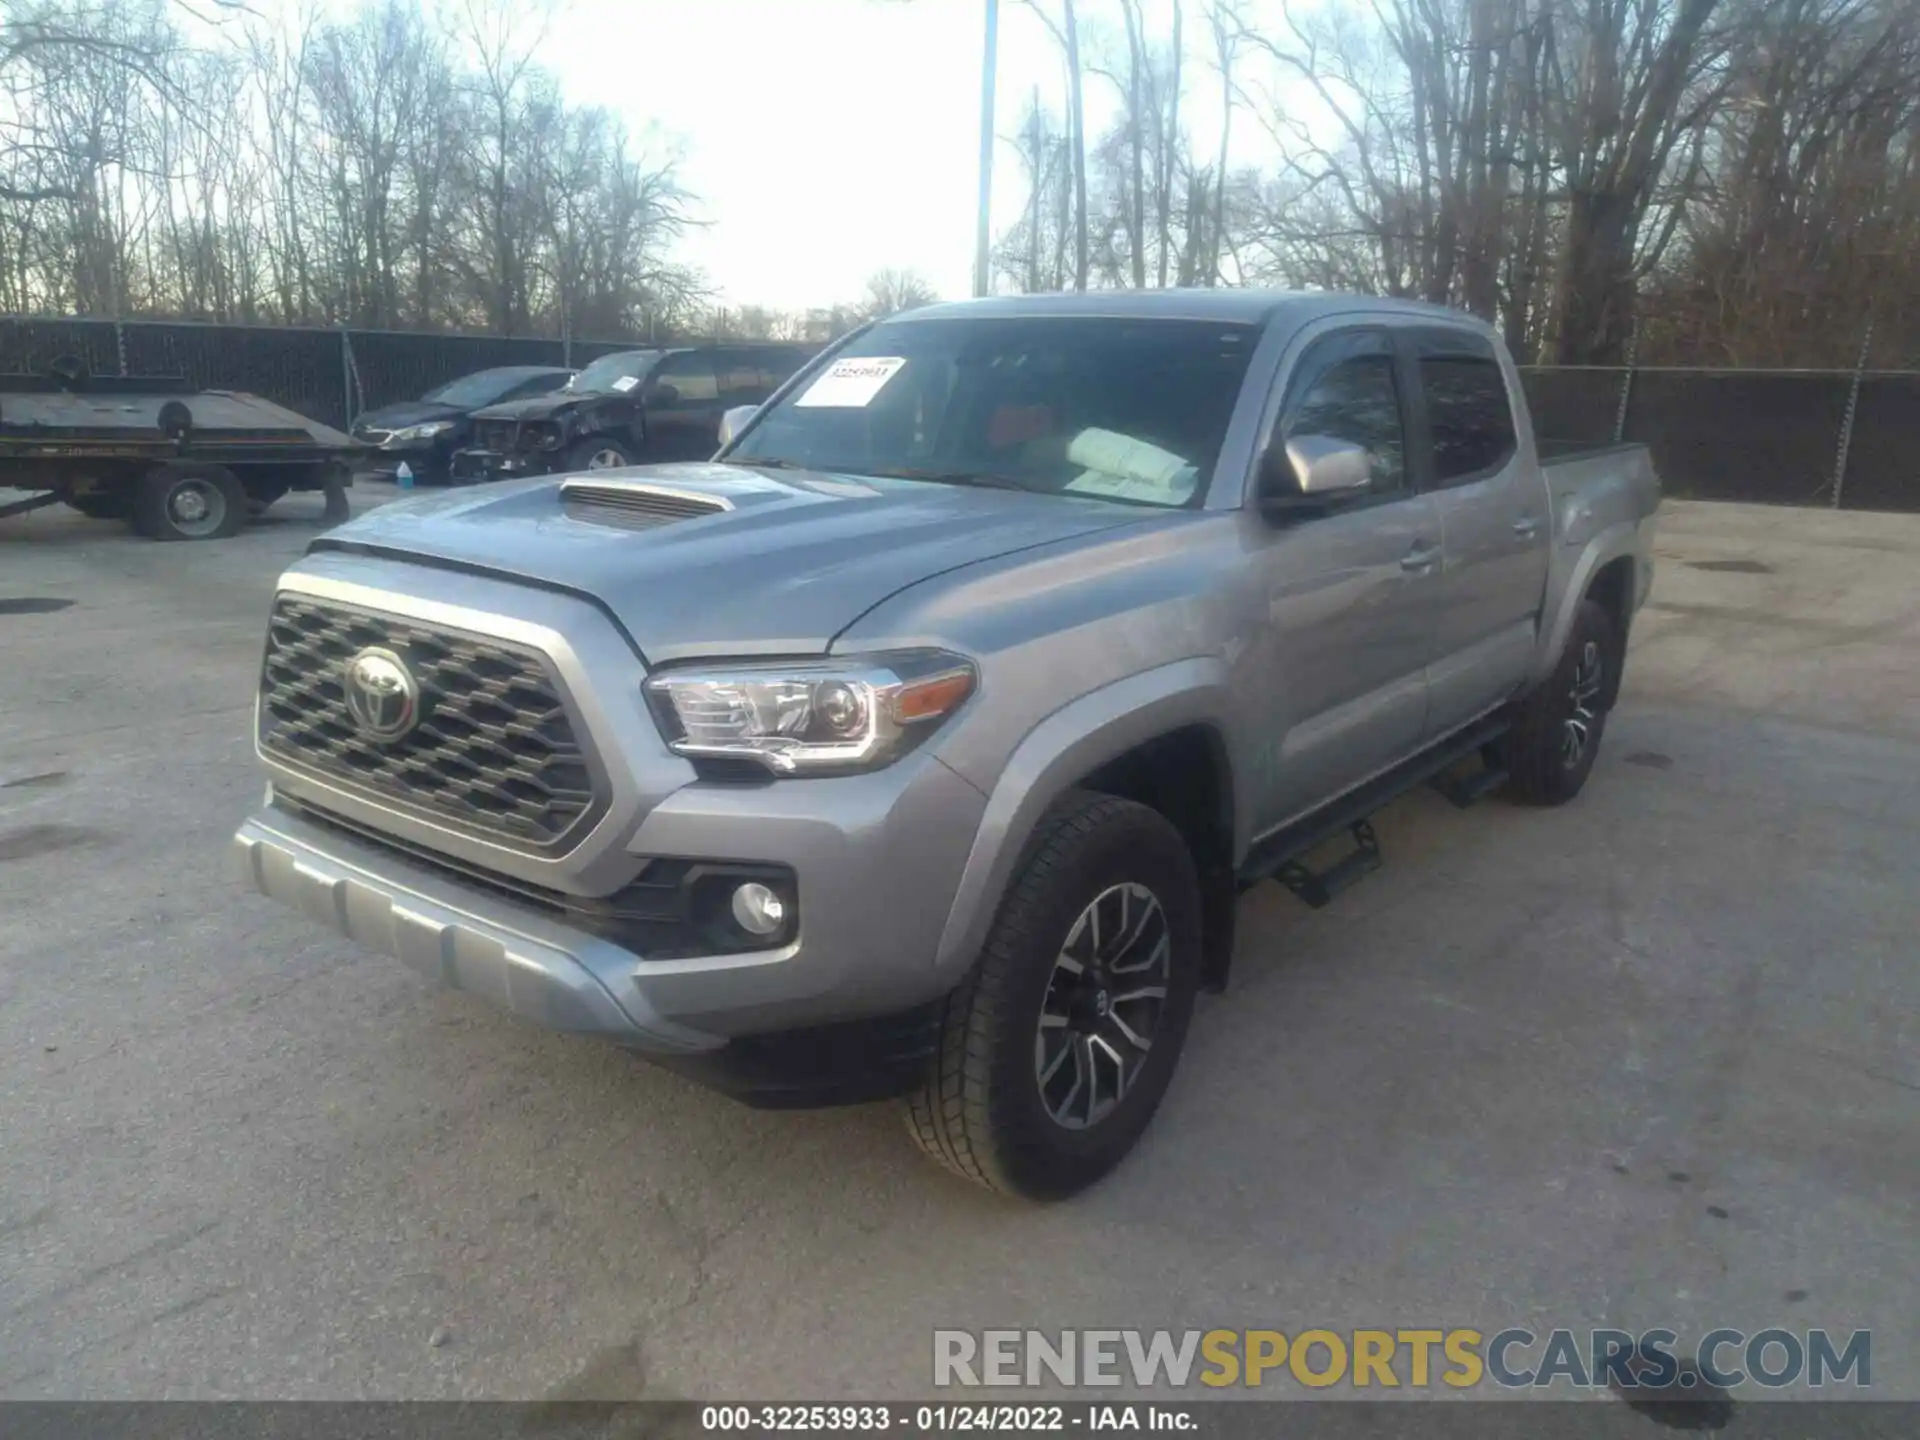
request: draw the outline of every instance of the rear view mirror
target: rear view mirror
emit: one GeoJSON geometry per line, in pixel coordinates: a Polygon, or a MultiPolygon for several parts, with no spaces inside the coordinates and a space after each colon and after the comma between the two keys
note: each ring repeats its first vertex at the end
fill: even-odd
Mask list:
{"type": "Polygon", "coordinates": [[[1273,512],[1295,512],[1364,490],[1371,483],[1372,465],[1370,451],[1355,443],[1316,434],[1293,437],[1281,445],[1268,448],[1261,478],[1260,501],[1262,509],[1273,512]]]}
{"type": "Polygon", "coordinates": [[[718,434],[718,445],[723,449],[732,443],[733,439],[742,431],[757,411],[758,407],[751,405],[730,407],[722,414],[718,434]]]}

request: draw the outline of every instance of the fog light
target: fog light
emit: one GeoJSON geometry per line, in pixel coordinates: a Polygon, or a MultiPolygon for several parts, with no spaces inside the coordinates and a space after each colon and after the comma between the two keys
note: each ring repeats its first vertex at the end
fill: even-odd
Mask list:
{"type": "Polygon", "coordinates": [[[781,929],[786,919],[784,902],[775,890],[759,882],[748,882],[736,887],[731,898],[731,913],[736,923],[746,932],[757,937],[770,937],[781,929]]]}

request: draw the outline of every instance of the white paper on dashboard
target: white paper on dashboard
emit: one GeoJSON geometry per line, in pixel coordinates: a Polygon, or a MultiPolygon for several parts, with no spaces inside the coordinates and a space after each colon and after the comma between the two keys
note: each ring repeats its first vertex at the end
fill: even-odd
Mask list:
{"type": "Polygon", "coordinates": [[[793,402],[798,407],[862,408],[868,405],[879,392],[908,362],[903,357],[860,357],[836,361],[793,402]]]}
{"type": "Polygon", "coordinates": [[[638,377],[632,376],[620,376],[612,381],[612,389],[621,392],[629,391],[639,383],[638,377]]]}
{"type": "Polygon", "coordinates": [[[1084,473],[1065,487],[1070,492],[1177,505],[1190,498],[1198,482],[1198,470],[1179,455],[1135,438],[1103,429],[1091,428],[1081,431],[1068,446],[1068,462],[1083,467],[1084,473]]]}

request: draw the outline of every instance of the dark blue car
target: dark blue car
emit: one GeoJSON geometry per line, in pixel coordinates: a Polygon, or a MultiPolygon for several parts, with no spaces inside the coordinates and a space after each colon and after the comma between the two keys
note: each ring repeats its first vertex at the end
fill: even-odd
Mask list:
{"type": "Polygon", "coordinates": [[[473,411],[497,404],[545,395],[562,389],[574,372],[563,367],[511,366],[482,370],[441,385],[418,400],[392,404],[360,415],[352,431],[355,439],[374,449],[360,473],[374,479],[394,480],[403,461],[418,484],[442,484],[447,482],[451,455],[471,443],[473,411]]]}

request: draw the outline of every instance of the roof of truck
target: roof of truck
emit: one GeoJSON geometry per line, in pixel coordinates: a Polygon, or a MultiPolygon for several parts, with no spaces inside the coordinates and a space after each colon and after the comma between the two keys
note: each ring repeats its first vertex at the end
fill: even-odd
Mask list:
{"type": "Polygon", "coordinates": [[[1302,323],[1326,314],[1378,311],[1427,314],[1454,321],[1471,321],[1464,313],[1424,302],[1330,292],[1229,288],[1192,288],[1160,290],[1099,290],[1082,293],[1053,293],[992,297],[931,305],[888,318],[895,320],[1014,317],[1032,315],[1072,315],[1129,318],[1154,318],[1264,324],[1284,313],[1289,322],[1302,323]]]}

